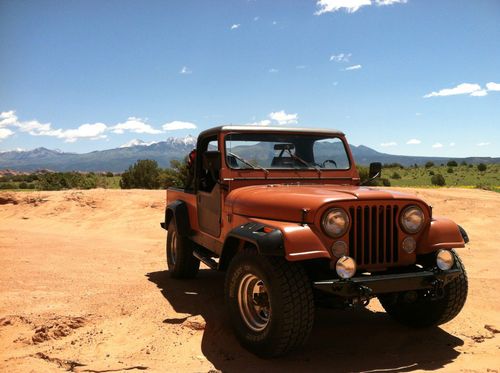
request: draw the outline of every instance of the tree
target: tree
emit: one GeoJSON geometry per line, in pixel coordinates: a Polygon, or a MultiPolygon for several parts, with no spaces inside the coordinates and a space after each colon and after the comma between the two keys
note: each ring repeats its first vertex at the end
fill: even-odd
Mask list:
{"type": "Polygon", "coordinates": [[[448,167],[457,167],[458,165],[456,161],[454,160],[450,160],[452,161],[448,161],[447,164],[448,167]]]}
{"type": "Polygon", "coordinates": [[[430,161],[429,161],[425,163],[425,168],[430,168],[434,166],[434,163],[430,161]]]}
{"type": "Polygon", "coordinates": [[[445,178],[440,174],[436,174],[431,177],[431,183],[434,185],[440,186],[444,186],[446,183],[445,178]]]}
{"type": "Polygon", "coordinates": [[[477,167],[480,172],[482,172],[486,171],[487,167],[486,164],[482,163],[479,163],[477,167]]]}
{"type": "Polygon", "coordinates": [[[447,169],[447,173],[453,173],[454,172],[452,167],[450,167],[447,169]]]}
{"type": "Polygon", "coordinates": [[[399,173],[395,172],[394,172],[391,177],[393,179],[401,179],[401,175],[399,173]]]}
{"type": "Polygon", "coordinates": [[[129,169],[122,174],[120,182],[120,188],[125,189],[139,188],[146,189],[156,189],[160,186],[160,182],[159,178],[161,169],[158,166],[157,161],[145,159],[147,160],[139,160],[128,168],[129,169]]]}

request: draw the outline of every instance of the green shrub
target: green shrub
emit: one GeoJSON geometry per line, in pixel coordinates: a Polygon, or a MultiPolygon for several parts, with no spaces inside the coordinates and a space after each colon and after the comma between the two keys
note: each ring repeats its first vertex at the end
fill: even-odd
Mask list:
{"type": "Polygon", "coordinates": [[[430,161],[429,161],[425,163],[425,168],[430,168],[434,166],[434,163],[430,161]]]}
{"type": "Polygon", "coordinates": [[[434,185],[440,186],[444,186],[446,183],[445,178],[440,174],[436,174],[431,177],[431,183],[434,185]]]}
{"type": "Polygon", "coordinates": [[[431,176],[435,175],[435,172],[431,170],[430,172],[429,170],[429,175],[431,176]]]}
{"type": "Polygon", "coordinates": [[[447,169],[447,173],[453,173],[454,171],[452,167],[450,167],[447,169]]]}
{"type": "Polygon", "coordinates": [[[120,188],[125,189],[139,188],[146,189],[158,189],[160,182],[159,178],[160,174],[160,169],[156,161],[147,159],[145,160],[139,160],[128,168],[129,169],[122,174],[120,182],[120,188]]]}
{"type": "Polygon", "coordinates": [[[401,175],[399,173],[395,172],[394,172],[391,177],[393,179],[401,179],[401,175]]]}
{"type": "Polygon", "coordinates": [[[477,167],[480,172],[482,172],[486,171],[487,167],[486,164],[482,163],[479,163],[477,167]]]}
{"type": "Polygon", "coordinates": [[[448,167],[457,167],[458,165],[456,161],[454,160],[450,161],[448,161],[447,164],[448,167]]]}
{"type": "Polygon", "coordinates": [[[18,189],[18,185],[14,183],[13,183],[4,182],[0,183],[0,189],[18,189]]]}

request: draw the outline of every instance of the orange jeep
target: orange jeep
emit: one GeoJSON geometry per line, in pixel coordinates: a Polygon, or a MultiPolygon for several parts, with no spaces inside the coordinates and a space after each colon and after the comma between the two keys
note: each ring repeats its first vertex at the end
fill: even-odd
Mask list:
{"type": "MultiPolygon", "coordinates": [[[[193,278],[197,273],[201,262],[213,269],[226,272],[225,295],[228,310],[236,335],[243,346],[260,356],[278,356],[303,344],[309,336],[314,320],[315,304],[333,307],[366,306],[371,298],[377,297],[389,315],[398,321],[417,328],[447,323],[461,311],[467,297],[468,283],[464,266],[453,248],[462,248],[468,240],[466,232],[451,220],[433,216],[432,207],[419,198],[399,192],[362,186],[350,149],[343,133],[336,130],[239,126],[224,126],[206,130],[199,135],[196,149],[190,156],[190,180],[184,189],[168,188],[164,227],[168,230],[166,253],[170,276],[177,278],[193,278]]],[[[381,163],[371,163],[370,180],[380,176],[381,163]]]]}

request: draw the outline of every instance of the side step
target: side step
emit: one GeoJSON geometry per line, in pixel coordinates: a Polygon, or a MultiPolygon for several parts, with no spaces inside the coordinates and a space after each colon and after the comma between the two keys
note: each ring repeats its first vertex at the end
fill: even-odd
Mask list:
{"type": "Polygon", "coordinates": [[[193,250],[193,256],[200,260],[202,262],[210,268],[216,270],[218,265],[218,263],[206,253],[208,251],[202,248],[197,248],[193,250]]]}

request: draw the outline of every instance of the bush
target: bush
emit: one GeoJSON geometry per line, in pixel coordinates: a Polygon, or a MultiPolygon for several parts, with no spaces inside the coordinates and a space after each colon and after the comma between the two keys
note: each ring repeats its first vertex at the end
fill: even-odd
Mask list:
{"type": "Polygon", "coordinates": [[[391,175],[392,180],[393,179],[401,179],[401,175],[399,173],[395,172],[391,175]]]}
{"type": "Polygon", "coordinates": [[[454,172],[452,167],[450,167],[447,169],[447,173],[453,173],[454,172]]]}
{"type": "Polygon", "coordinates": [[[448,167],[457,167],[458,165],[456,161],[454,160],[450,161],[448,161],[447,164],[448,167]]]}
{"type": "Polygon", "coordinates": [[[113,172],[107,171],[109,172],[106,172],[105,176],[108,177],[113,177],[114,176],[113,172]]]}
{"type": "Polygon", "coordinates": [[[383,186],[391,186],[390,180],[386,178],[382,178],[384,179],[381,179],[383,186]]]}
{"type": "Polygon", "coordinates": [[[23,182],[19,183],[19,189],[28,189],[28,184],[26,182],[23,182]]]}
{"type": "Polygon", "coordinates": [[[430,161],[429,161],[425,163],[425,168],[430,168],[434,166],[434,163],[430,161]]]}
{"type": "Polygon", "coordinates": [[[466,161],[462,161],[460,164],[463,166],[467,166],[467,162],[466,161]]]}
{"type": "Polygon", "coordinates": [[[480,172],[482,172],[486,171],[487,167],[486,164],[482,163],[479,163],[477,167],[480,172]]]}
{"type": "Polygon", "coordinates": [[[431,177],[431,183],[434,185],[440,186],[444,186],[446,183],[445,178],[440,174],[436,174],[431,177]]]}
{"type": "Polygon", "coordinates": [[[161,169],[158,166],[157,162],[153,160],[149,160],[139,160],[128,168],[129,169],[122,174],[120,182],[120,188],[125,189],[139,188],[146,189],[158,189],[160,182],[159,178],[161,169]]]}
{"type": "Polygon", "coordinates": [[[2,182],[1,184],[0,182],[0,189],[18,189],[18,188],[17,184],[11,183],[6,183],[2,182]]]}
{"type": "Polygon", "coordinates": [[[60,172],[58,173],[45,173],[39,176],[38,189],[43,190],[51,190],[74,189],[89,189],[97,187],[97,179],[96,175],[92,173],[86,174],[75,172],[60,172]]]}
{"type": "Polygon", "coordinates": [[[430,172],[429,170],[429,175],[431,176],[435,175],[435,172],[431,170],[430,172]]]}

